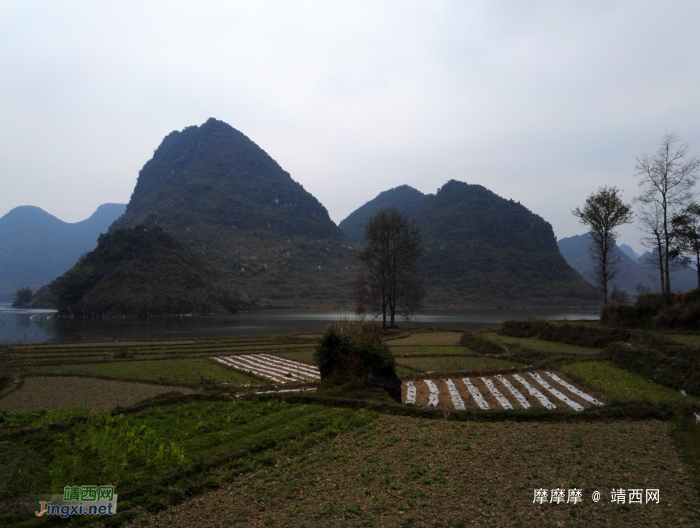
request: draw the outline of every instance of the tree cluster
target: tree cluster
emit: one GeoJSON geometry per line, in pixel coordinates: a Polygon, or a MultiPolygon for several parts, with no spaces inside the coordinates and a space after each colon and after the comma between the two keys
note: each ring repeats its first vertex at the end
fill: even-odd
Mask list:
{"type": "Polygon", "coordinates": [[[422,280],[417,269],[417,260],[422,253],[420,246],[420,234],[418,228],[412,225],[395,209],[382,209],[367,222],[365,233],[366,245],[357,255],[363,267],[357,282],[358,308],[359,313],[367,312],[382,315],[383,328],[386,328],[388,313],[391,325],[394,326],[396,315],[407,317],[420,309],[423,292],[422,280]]]}
{"type": "MultiPolygon", "coordinates": [[[[638,205],[636,215],[643,233],[642,243],[652,251],[652,258],[645,263],[658,272],[660,293],[665,296],[672,294],[671,272],[681,267],[694,267],[698,273],[698,287],[700,287],[700,206],[694,200],[694,188],[698,180],[700,168],[700,157],[688,154],[688,143],[681,143],[675,132],[664,136],[655,154],[642,154],[636,158],[635,175],[639,178],[640,194],[633,200],[638,205]]],[[[608,303],[608,285],[617,273],[620,257],[615,250],[616,227],[633,221],[631,206],[622,202],[617,187],[603,187],[588,197],[583,208],[578,207],[572,211],[590,230],[593,241],[589,252],[594,262],[595,279],[603,294],[605,303],[608,303]]],[[[617,291],[614,301],[619,301],[620,296],[617,291]]]]}

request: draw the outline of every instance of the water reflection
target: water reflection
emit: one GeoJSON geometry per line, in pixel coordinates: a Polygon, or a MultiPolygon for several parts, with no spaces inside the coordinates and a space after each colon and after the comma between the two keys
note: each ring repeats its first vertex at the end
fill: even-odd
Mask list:
{"type": "MultiPolygon", "coordinates": [[[[128,339],[138,339],[204,337],[251,334],[267,334],[323,330],[331,322],[344,319],[353,320],[358,318],[352,311],[281,310],[222,315],[181,317],[155,317],[144,320],[105,319],[101,320],[58,319],[51,310],[16,310],[7,305],[0,304],[0,343],[26,343],[128,339]]],[[[507,319],[535,317],[556,320],[598,319],[599,312],[596,308],[566,309],[544,308],[518,309],[476,309],[427,310],[409,321],[399,321],[400,325],[406,327],[446,327],[468,329],[498,325],[507,319]]]]}

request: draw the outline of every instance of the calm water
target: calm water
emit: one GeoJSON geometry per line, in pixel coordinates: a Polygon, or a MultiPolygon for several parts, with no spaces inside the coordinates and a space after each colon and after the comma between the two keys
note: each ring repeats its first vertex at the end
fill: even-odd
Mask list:
{"type": "MultiPolygon", "coordinates": [[[[250,334],[266,334],[323,330],[331,322],[342,319],[356,319],[354,312],[330,311],[292,310],[268,311],[211,316],[173,317],[157,317],[146,320],[124,320],[116,319],[94,320],[59,319],[53,316],[54,312],[49,310],[16,310],[0,303],[0,343],[27,343],[101,340],[106,339],[139,339],[224,336],[250,334]]],[[[534,317],[556,320],[598,319],[599,310],[595,308],[567,309],[532,308],[528,309],[473,309],[427,310],[409,321],[397,321],[403,327],[446,327],[463,329],[496,326],[508,319],[534,317]]]]}

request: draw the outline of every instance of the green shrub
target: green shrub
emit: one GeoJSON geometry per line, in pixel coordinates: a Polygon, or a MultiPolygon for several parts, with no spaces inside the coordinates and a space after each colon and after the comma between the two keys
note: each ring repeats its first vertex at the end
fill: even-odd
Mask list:
{"type": "Polygon", "coordinates": [[[383,335],[380,326],[367,322],[339,322],[330,325],[324,333],[315,348],[313,359],[318,365],[322,379],[337,376],[348,378],[361,378],[367,375],[373,365],[385,363],[395,370],[395,359],[388,345],[382,339],[383,335]]]}
{"type": "Polygon", "coordinates": [[[475,332],[465,332],[460,339],[460,345],[470,348],[473,351],[482,354],[496,355],[508,353],[509,352],[507,348],[499,343],[493,341],[475,332]]]}
{"type": "Polygon", "coordinates": [[[562,323],[552,324],[542,319],[531,318],[527,320],[509,320],[504,322],[497,331],[499,335],[526,338],[535,338],[592,348],[602,348],[610,343],[620,341],[629,341],[635,334],[624,328],[611,328],[578,324],[562,323]]]}
{"type": "Polygon", "coordinates": [[[401,391],[401,383],[395,372],[396,366],[394,357],[388,345],[384,342],[382,329],[377,325],[367,322],[352,322],[345,321],[331,324],[324,333],[316,346],[313,358],[320,368],[322,388],[337,386],[384,388],[394,400],[400,401],[401,391]]]}
{"type": "Polygon", "coordinates": [[[678,390],[683,389],[689,394],[700,396],[700,358],[698,350],[680,345],[664,345],[613,343],[606,348],[605,352],[609,355],[613,365],[621,367],[661,384],[678,390]]]}
{"type": "Polygon", "coordinates": [[[632,306],[612,303],[603,307],[601,313],[601,324],[611,327],[623,327],[661,330],[670,329],[700,329],[700,289],[696,289],[689,292],[664,296],[657,294],[640,295],[632,306]]]}

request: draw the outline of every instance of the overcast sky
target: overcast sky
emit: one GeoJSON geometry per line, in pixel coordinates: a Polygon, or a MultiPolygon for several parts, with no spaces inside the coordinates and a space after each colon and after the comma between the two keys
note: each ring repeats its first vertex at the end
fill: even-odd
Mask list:
{"type": "MultiPolygon", "coordinates": [[[[520,202],[552,224],[559,239],[586,231],[569,212],[601,185],[618,185],[627,201],[639,193],[634,175],[635,155],[656,149],[663,133],[675,131],[700,152],[700,1],[483,1],[359,1],[139,2],[0,1],[0,217],[18,205],[35,205],[68,222],[86,219],[100,203],[128,201],[139,171],[167,133],[217,117],[249,136],[327,207],[336,223],[382,191],[405,183],[430,194],[450,179],[481,184],[502,196],[520,202]]],[[[628,226],[620,240],[640,250],[638,230],[628,226]]]]}

